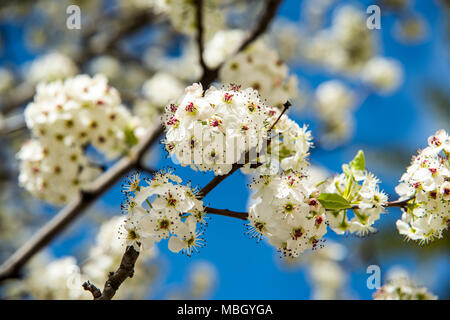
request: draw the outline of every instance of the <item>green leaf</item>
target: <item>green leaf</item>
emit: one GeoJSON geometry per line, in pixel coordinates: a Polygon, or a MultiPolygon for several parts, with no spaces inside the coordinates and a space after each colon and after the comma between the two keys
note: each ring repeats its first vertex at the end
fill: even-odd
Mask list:
{"type": "Polygon", "coordinates": [[[363,171],[365,168],[365,159],[364,152],[361,150],[359,150],[357,154],[354,158],[350,163],[350,166],[353,170],[358,171],[363,171]]]}
{"type": "Polygon", "coordinates": [[[126,140],[127,145],[132,146],[136,145],[139,142],[137,137],[135,136],[134,131],[132,128],[128,128],[124,130],[125,138],[125,142],[126,140]]]}
{"type": "Polygon", "coordinates": [[[319,197],[318,198],[319,201],[325,209],[329,209],[338,210],[347,209],[351,208],[351,203],[341,196],[335,193],[321,193],[319,197]]]}
{"type": "Polygon", "coordinates": [[[343,164],[342,167],[343,172],[345,173],[346,177],[351,177],[353,175],[352,170],[351,170],[349,165],[347,164],[343,164]]]}

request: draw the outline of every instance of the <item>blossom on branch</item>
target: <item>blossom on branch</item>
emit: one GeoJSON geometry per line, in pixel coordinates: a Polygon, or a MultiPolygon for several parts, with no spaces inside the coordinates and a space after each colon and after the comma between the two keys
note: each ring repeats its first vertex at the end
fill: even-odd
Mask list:
{"type": "Polygon", "coordinates": [[[395,190],[399,195],[401,200],[409,200],[406,207],[402,209],[403,212],[401,220],[397,220],[397,228],[399,232],[407,238],[422,243],[426,243],[443,237],[444,231],[448,229],[450,218],[450,138],[444,130],[440,130],[428,138],[428,146],[412,158],[411,164],[401,178],[400,183],[395,190]]]}

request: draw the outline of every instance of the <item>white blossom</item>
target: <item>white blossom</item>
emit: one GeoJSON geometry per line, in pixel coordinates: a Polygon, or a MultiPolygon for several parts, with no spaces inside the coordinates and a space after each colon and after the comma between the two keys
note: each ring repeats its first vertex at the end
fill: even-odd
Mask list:
{"type": "Polygon", "coordinates": [[[167,150],[170,154],[175,156],[182,166],[190,165],[193,169],[202,171],[213,170],[217,176],[228,173],[231,169],[233,164],[239,161],[245,152],[255,148],[257,153],[267,135],[267,130],[274,121],[277,110],[266,106],[260,99],[257,92],[251,88],[243,89],[235,85],[231,85],[222,89],[218,89],[212,86],[204,92],[201,84],[193,84],[185,89],[185,93],[175,101],[167,105],[164,117],[164,124],[166,128],[166,138],[164,142],[167,150]]]}
{"type": "Polygon", "coordinates": [[[255,179],[249,187],[257,192],[252,196],[258,200],[249,209],[249,235],[259,240],[264,236],[269,239],[269,243],[277,248],[283,255],[295,257],[306,250],[318,247],[322,237],[327,231],[325,210],[317,200],[318,192],[315,188],[302,183],[305,178],[301,173],[291,171],[280,175],[264,176],[255,179]]]}
{"type": "Polygon", "coordinates": [[[337,194],[344,198],[351,204],[354,215],[350,218],[348,209],[340,210],[327,210],[327,218],[329,226],[338,234],[343,234],[347,232],[356,234],[361,236],[377,231],[373,226],[376,221],[380,219],[380,215],[385,211],[385,205],[388,199],[386,194],[379,189],[380,180],[371,173],[366,170],[355,170],[346,165],[343,165],[344,173],[337,175],[322,186],[324,192],[328,193],[337,194]]]}
{"type": "Polygon", "coordinates": [[[416,156],[412,158],[411,164],[401,178],[400,183],[395,190],[400,196],[401,200],[409,200],[406,208],[402,208],[403,212],[401,220],[397,220],[397,228],[399,233],[410,239],[424,243],[443,237],[444,232],[448,227],[450,219],[450,139],[445,130],[440,130],[428,138],[428,146],[424,149],[416,156]]]}
{"type": "Polygon", "coordinates": [[[152,248],[154,243],[170,237],[168,244],[169,249],[174,252],[183,251],[189,256],[203,246],[202,231],[197,229],[197,223],[204,223],[203,202],[196,197],[196,190],[189,186],[181,185],[181,179],[168,171],[155,173],[152,179],[146,180],[147,186],[140,186],[140,177],[136,175],[132,177],[125,189],[125,193],[128,199],[123,205],[123,209],[127,214],[127,218],[121,233],[128,246],[132,246],[138,251],[142,249],[147,250],[152,248]]]}
{"type": "MultiPolygon", "coordinates": [[[[277,107],[281,109],[284,103],[289,100],[293,101],[299,97],[298,80],[295,75],[289,75],[288,68],[275,51],[268,47],[266,43],[261,40],[250,45],[250,47],[227,60],[224,66],[220,69],[219,76],[220,80],[224,83],[235,83],[244,87],[251,87],[258,91],[264,101],[270,106],[277,107]]],[[[230,45],[232,49],[235,44],[230,45]]]]}
{"type": "Polygon", "coordinates": [[[39,84],[33,102],[29,103],[25,111],[25,119],[28,127],[33,133],[34,139],[24,145],[18,155],[21,161],[21,171],[19,181],[27,190],[38,197],[55,204],[64,204],[78,195],[80,191],[100,173],[99,168],[92,164],[85,153],[84,149],[91,146],[111,159],[124,153],[132,146],[136,144],[144,129],[140,127],[141,123],[121,104],[120,97],[116,89],[108,85],[107,80],[103,75],[97,75],[92,78],[86,75],[80,75],[66,80],[39,84]]]}
{"type": "Polygon", "coordinates": [[[362,76],[363,80],[373,87],[376,90],[382,93],[390,93],[397,89],[397,87],[401,84],[403,76],[403,71],[401,66],[397,60],[380,57],[374,57],[369,60],[364,67],[362,71],[362,76]]]}

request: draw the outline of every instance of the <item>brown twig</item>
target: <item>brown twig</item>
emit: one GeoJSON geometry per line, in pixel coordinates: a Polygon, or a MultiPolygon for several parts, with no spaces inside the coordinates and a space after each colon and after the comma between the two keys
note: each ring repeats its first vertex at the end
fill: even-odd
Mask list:
{"type": "Polygon", "coordinates": [[[212,214],[220,215],[230,217],[239,219],[244,220],[244,221],[248,219],[248,212],[239,212],[233,211],[226,209],[220,209],[208,207],[205,207],[204,211],[207,213],[212,214]]]}
{"type": "Polygon", "coordinates": [[[134,273],[134,267],[136,262],[139,255],[139,251],[136,251],[132,246],[128,246],[126,249],[121,261],[119,268],[114,272],[110,273],[104,287],[103,292],[94,285],[88,281],[83,284],[84,289],[91,292],[95,300],[111,300],[120,286],[128,277],[132,277],[134,273]]]}
{"type": "Polygon", "coordinates": [[[199,62],[201,67],[203,71],[203,73],[208,72],[209,68],[206,64],[204,58],[204,26],[203,22],[204,10],[204,4],[203,0],[195,0],[197,26],[197,30],[196,39],[197,45],[199,58],[199,62]]]}

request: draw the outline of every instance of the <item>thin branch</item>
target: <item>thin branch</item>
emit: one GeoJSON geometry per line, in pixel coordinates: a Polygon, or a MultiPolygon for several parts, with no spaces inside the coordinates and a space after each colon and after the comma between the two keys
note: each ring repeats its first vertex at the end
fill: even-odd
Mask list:
{"type": "Polygon", "coordinates": [[[204,57],[204,26],[203,22],[204,12],[204,4],[203,0],[195,0],[197,26],[197,30],[196,39],[198,49],[199,61],[201,67],[204,73],[208,72],[209,69],[205,62],[204,57]]]}
{"type": "Polygon", "coordinates": [[[45,225],[20,248],[5,262],[0,267],[0,281],[10,278],[19,276],[20,269],[40,250],[44,247],[73,221],[78,217],[83,214],[84,210],[89,207],[92,203],[102,195],[116,182],[124,175],[132,169],[136,167],[141,160],[149,146],[158,141],[160,136],[163,132],[162,126],[160,126],[148,134],[146,138],[137,146],[131,150],[129,154],[121,159],[112,167],[95,180],[89,189],[81,192],[81,196],[74,200],[64,208],[45,225]]]}
{"type": "Polygon", "coordinates": [[[288,101],[286,101],[283,105],[283,109],[282,111],[276,120],[271,126],[268,130],[268,133],[270,133],[286,111],[287,111],[292,104],[288,101]]]}
{"type": "Polygon", "coordinates": [[[278,11],[278,9],[282,2],[282,0],[269,0],[263,13],[258,23],[250,34],[243,43],[242,43],[237,52],[243,51],[261,35],[265,32],[278,11]]]}
{"type": "Polygon", "coordinates": [[[411,198],[403,200],[399,200],[388,202],[386,203],[385,207],[398,207],[405,208],[410,200],[414,199],[414,197],[411,198]]]}
{"type": "Polygon", "coordinates": [[[203,210],[206,212],[210,214],[213,214],[225,216],[239,219],[244,220],[244,221],[248,219],[248,212],[239,212],[233,211],[226,209],[220,209],[208,207],[207,207],[203,210]]]}
{"type": "Polygon", "coordinates": [[[22,130],[26,128],[25,120],[23,114],[21,113],[22,114],[17,114],[9,117],[3,120],[3,124],[1,128],[0,129],[0,135],[7,135],[12,134],[18,131],[22,130]]]}
{"type": "Polygon", "coordinates": [[[101,291],[93,284],[89,281],[86,282],[82,284],[84,290],[91,292],[95,300],[101,296],[101,291]]]}
{"type": "Polygon", "coordinates": [[[111,300],[122,283],[129,277],[131,278],[134,274],[134,267],[138,257],[140,253],[134,249],[133,246],[128,246],[126,249],[121,261],[120,265],[116,272],[111,272],[109,275],[102,293],[95,285],[93,285],[88,281],[83,284],[84,289],[91,292],[95,300],[111,300]]]}

